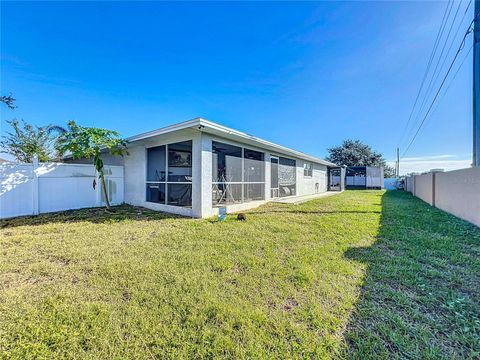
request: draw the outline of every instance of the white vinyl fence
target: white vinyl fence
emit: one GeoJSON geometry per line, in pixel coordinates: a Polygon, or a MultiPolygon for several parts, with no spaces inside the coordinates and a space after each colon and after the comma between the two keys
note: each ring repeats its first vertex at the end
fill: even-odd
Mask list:
{"type": "MultiPolygon", "coordinates": [[[[93,165],[77,164],[50,163],[38,164],[24,164],[6,163],[0,165],[0,218],[8,218],[26,215],[36,215],[42,213],[100,206],[104,205],[104,197],[102,193],[100,181],[93,165]],[[93,188],[93,179],[96,179],[96,189],[93,188]]],[[[121,204],[124,200],[124,175],[122,166],[105,166],[107,190],[112,205],[121,204]]]]}

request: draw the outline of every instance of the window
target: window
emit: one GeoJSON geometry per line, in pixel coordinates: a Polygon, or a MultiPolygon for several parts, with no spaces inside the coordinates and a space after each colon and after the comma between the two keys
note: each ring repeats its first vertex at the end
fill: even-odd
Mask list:
{"type": "Polygon", "coordinates": [[[313,175],[313,167],[312,163],[304,163],[304,176],[307,177],[312,177],[313,175]]]}
{"type": "Polygon", "coordinates": [[[265,189],[265,172],[264,153],[214,141],[212,143],[212,177],[213,205],[226,204],[232,204],[264,199],[265,189]]]}
{"type": "Polygon", "coordinates": [[[147,149],[147,187],[146,201],[177,206],[191,207],[192,195],[192,141],[186,141],[177,143],[155,147],[147,149]]]}

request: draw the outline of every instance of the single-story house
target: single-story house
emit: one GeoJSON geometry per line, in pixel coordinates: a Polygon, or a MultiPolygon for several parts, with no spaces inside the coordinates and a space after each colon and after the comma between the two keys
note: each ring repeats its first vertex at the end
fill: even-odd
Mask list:
{"type": "Polygon", "coordinates": [[[329,187],[329,168],[334,168],[335,164],[218,124],[201,118],[190,120],[127,138],[129,154],[121,158],[106,155],[103,162],[108,165],[124,165],[124,199],[127,204],[193,217],[208,217],[218,214],[219,207],[226,207],[227,212],[240,211],[258,206],[270,200],[282,197],[308,195],[326,192],[329,187]]]}

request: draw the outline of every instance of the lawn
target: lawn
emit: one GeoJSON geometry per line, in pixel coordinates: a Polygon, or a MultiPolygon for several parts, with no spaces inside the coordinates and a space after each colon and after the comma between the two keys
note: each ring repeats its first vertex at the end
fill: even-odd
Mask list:
{"type": "Polygon", "coordinates": [[[431,207],[404,192],[348,191],[342,194],[297,205],[269,204],[246,213],[248,221],[238,222],[231,216],[225,221],[188,219],[126,206],[118,207],[114,215],[99,209],[83,210],[3,221],[0,242],[0,358],[147,358],[387,358],[480,358],[480,229],[431,207]]]}

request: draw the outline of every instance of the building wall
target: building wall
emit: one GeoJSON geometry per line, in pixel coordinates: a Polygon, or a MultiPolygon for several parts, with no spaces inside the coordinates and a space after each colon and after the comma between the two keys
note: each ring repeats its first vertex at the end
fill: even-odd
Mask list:
{"type": "Polygon", "coordinates": [[[327,176],[328,176],[327,167],[324,165],[313,163],[313,173],[311,177],[304,176],[304,166],[307,162],[297,158],[296,160],[297,174],[297,195],[309,195],[313,194],[326,192],[328,183],[327,176]]]}

